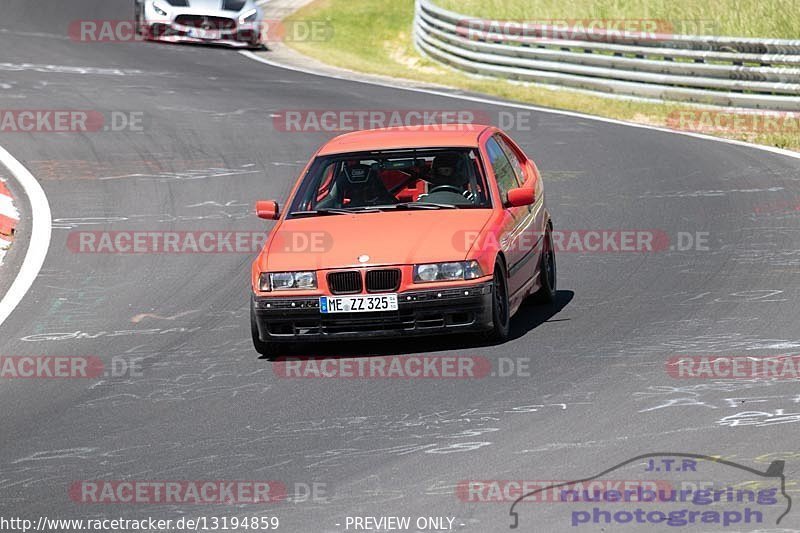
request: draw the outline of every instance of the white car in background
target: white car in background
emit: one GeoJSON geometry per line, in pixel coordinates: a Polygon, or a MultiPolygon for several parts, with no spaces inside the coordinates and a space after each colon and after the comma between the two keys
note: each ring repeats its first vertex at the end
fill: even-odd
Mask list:
{"type": "Polygon", "coordinates": [[[257,48],[262,46],[262,28],[263,12],[254,0],[135,0],[135,20],[137,33],[148,39],[176,42],[193,42],[219,44],[237,47],[246,47],[257,48]]]}

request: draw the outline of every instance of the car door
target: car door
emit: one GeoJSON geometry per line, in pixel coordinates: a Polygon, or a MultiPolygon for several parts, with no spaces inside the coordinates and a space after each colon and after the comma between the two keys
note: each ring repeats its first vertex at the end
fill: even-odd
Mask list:
{"type": "Polygon", "coordinates": [[[524,266],[528,263],[525,238],[525,227],[530,213],[528,206],[516,207],[509,207],[505,205],[509,190],[520,187],[520,182],[510,160],[498,141],[498,134],[494,134],[485,141],[485,149],[499,190],[504,212],[500,233],[497,237],[507,261],[507,266],[509,282],[509,294],[513,303],[515,293],[524,287],[526,283],[532,276],[524,266]]]}
{"type": "MultiPolygon", "coordinates": [[[[541,253],[546,221],[541,180],[536,167],[513,141],[499,132],[495,138],[508,158],[522,187],[533,188],[536,202],[519,210],[526,209],[527,213],[524,220],[519,223],[521,235],[522,248],[528,252],[523,258],[525,263],[520,263],[520,270],[522,274],[529,276],[531,281],[535,280],[539,274],[540,263],[538,259],[541,253]]],[[[522,280],[524,284],[528,280],[522,280]]]]}

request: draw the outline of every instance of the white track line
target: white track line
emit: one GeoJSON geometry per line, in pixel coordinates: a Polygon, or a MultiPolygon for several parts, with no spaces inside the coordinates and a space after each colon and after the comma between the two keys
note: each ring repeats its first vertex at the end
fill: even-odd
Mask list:
{"type": "MultiPolygon", "coordinates": [[[[630,127],[656,131],[686,136],[728,144],[756,149],[793,158],[800,159],[800,153],[784,149],[707,135],[705,134],[676,130],[655,126],[635,123],[614,119],[585,114],[578,112],[546,108],[533,105],[503,101],[486,97],[452,94],[438,90],[392,85],[388,83],[372,80],[360,80],[341,75],[317,72],[309,69],[282,64],[261,57],[249,51],[240,51],[239,53],[248,58],[275,67],[308,74],[318,76],[395,89],[421,93],[493,105],[534,111],[572,117],[630,127]]],[[[413,81],[400,78],[399,81],[413,81]]]]}
{"type": "Polygon", "coordinates": [[[21,185],[30,202],[31,208],[32,227],[26,254],[21,267],[14,281],[8,291],[0,301],[0,325],[2,325],[26,294],[36,278],[45,260],[50,243],[51,233],[51,213],[49,204],[43,189],[31,173],[4,148],[0,146],[0,161],[11,173],[21,185]]]}

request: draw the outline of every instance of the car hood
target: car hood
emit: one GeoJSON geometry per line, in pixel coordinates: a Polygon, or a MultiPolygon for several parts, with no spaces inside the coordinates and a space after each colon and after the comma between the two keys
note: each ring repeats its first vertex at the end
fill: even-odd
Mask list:
{"type": "Polygon", "coordinates": [[[460,260],[465,259],[471,243],[492,215],[492,209],[441,209],[443,210],[389,212],[320,216],[284,220],[271,234],[266,255],[262,254],[259,260],[260,271],[315,270],[358,266],[391,265],[460,260]],[[359,261],[360,256],[368,256],[367,261],[359,261]]]}
{"type": "Polygon", "coordinates": [[[173,3],[178,7],[188,7],[193,9],[207,11],[207,12],[220,11],[233,11],[238,12],[247,7],[252,7],[252,3],[250,1],[240,0],[179,0],[173,3]]]}

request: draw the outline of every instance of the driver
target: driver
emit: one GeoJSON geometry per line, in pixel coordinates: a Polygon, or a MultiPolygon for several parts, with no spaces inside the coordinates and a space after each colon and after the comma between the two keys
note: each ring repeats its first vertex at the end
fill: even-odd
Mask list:
{"type": "Polygon", "coordinates": [[[462,155],[457,153],[446,153],[435,157],[432,163],[431,170],[431,174],[428,181],[435,186],[430,190],[441,188],[447,190],[454,190],[463,191],[464,187],[468,183],[468,179],[464,170],[464,159],[462,155]]]}
{"type": "Polygon", "coordinates": [[[430,174],[427,180],[429,184],[428,193],[423,201],[457,204],[464,204],[470,202],[465,196],[466,188],[469,184],[469,178],[466,170],[465,159],[462,154],[450,152],[438,155],[433,160],[430,174]]]}

